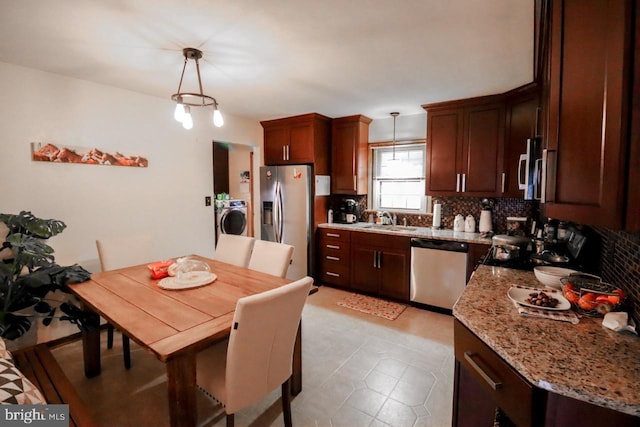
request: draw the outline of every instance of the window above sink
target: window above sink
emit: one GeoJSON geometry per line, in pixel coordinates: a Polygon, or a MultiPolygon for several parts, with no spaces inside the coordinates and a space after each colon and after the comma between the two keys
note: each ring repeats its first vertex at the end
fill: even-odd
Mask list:
{"type": "Polygon", "coordinates": [[[393,145],[380,145],[372,147],[371,189],[370,210],[384,210],[419,214],[426,213],[430,210],[430,197],[425,196],[425,158],[426,144],[422,141],[415,143],[405,143],[393,145]]]}

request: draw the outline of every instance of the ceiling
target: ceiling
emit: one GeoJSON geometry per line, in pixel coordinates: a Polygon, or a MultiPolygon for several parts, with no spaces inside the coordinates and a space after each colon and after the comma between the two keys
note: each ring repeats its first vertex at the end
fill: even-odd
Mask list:
{"type": "MultiPolygon", "coordinates": [[[[533,71],[533,0],[110,0],[0,0],[0,61],[130,90],[169,100],[177,88],[183,62],[182,47],[196,47],[204,52],[201,68],[204,93],[216,97],[222,112],[258,120],[315,112],[335,117],[362,113],[374,119],[389,117],[389,111],[399,111],[402,115],[423,113],[422,104],[502,92],[532,81],[533,71]]],[[[187,68],[183,90],[196,91],[193,68],[187,68]]]]}

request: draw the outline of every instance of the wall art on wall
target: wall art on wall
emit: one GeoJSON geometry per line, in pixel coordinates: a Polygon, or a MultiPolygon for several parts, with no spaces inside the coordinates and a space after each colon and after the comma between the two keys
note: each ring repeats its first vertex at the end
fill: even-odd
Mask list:
{"type": "Polygon", "coordinates": [[[126,156],[118,152],[110,153],[94,148],[90,149],[86,147],[72,146],[59,146],[49,143],[31,142],[32,161],[37,161],[63,163],[70,163],[117,166],[148,167],[148,160],[140,156],[126,156]]]}

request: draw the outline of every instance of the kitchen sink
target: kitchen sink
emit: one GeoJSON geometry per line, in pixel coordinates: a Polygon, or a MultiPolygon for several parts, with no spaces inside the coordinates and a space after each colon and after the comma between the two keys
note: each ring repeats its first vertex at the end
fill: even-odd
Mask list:
{"type": "Polygon", "coordinates": [[[372,224],[368,224],[361,227],[363,228],[367,228],[383,230],[390,231],[414,231],[418,228],[409,226],[391,225],[372,224]]]}

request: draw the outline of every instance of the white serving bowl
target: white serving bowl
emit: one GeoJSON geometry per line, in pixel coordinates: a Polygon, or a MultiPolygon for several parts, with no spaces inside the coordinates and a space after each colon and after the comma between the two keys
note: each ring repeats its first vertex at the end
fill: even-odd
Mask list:
{"type": "Polygon", "coordinates": [[[534,273],[537,279],[543,284],[548,287],[560,290],[562,285],[560,279],[568,276],[573,273],[575,273],[578,271],[572,269],[560,267],[548,266],[538,266],[534,268],[534,273]]]}

